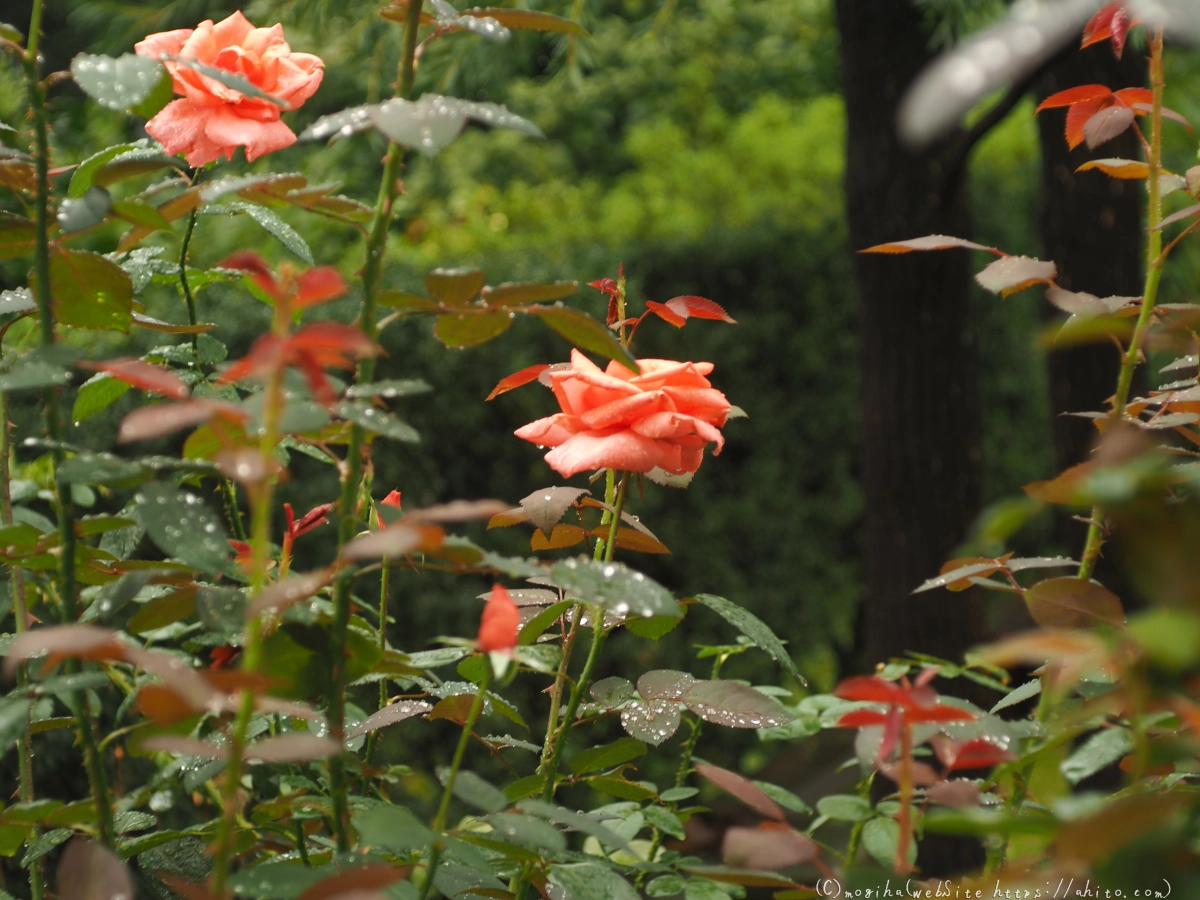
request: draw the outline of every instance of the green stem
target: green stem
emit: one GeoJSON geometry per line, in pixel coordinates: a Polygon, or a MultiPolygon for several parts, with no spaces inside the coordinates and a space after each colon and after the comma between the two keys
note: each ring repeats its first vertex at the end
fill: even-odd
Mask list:
{"type": "Polygon", "coordinates": [[[434,874],[440,861],[441,849],[439,839],[445,828],[454,785],[475,725],[483,709],[492,674],[492,664],[484,658],[487,663],[484,669],[483,676],[465,721],[446,779],[442,795],[433,824],[433,831],[437,837],[431,849],[427,868],[420,894],[420,900],[426,900],[433,886],[434,874]]]}
{"type": "MultiPolygon", "coordinates": [[[[242,758],[255,705],[253,692],[245,689],[234,725],[229,748],[229,761],[222,780],[223,815],[218,830],[211,883],[213,896],[223,900],[231,861],[239,807],[238,796],[241,788],[242,758]]],[[[266,587],[271,517],[276,476],[268,471],[264,481],[250,489],[252,558],[249,591],[249,596],[253,598],[266,587]]],[[[264,392],[263,415],[263,432],[260,439],[259,452],[265,460],[273,460],[275,447],[279,439],[279,426],[282,410],[284,372],[281,368],[271,375],[264,392]]],[[[261,616],[255,615],[247,620],[242,656],[242,672],[255,673],[261,665],[262,649],[262,631],[261,616]]],[[[284,325],[278,321],[274,324],[277,330],[284,325]]]]}
{"type": "MultiPolygon", "coordinates": [[[[11,435],[8,417],[8,394],[0,391],[0,499],[3,525],[8,526],[14,524],[12,511],[10,462],[11,458],[11,435]]],[[[28,719],[18,738],[19,796],[22,802],[29,803],[35,800],[35,789],[32,762],[33,753],[30,727],[28,719]]],[[[10,582],[12,590],[15,631],[19,634],[27,630],[28,614],[25,597],[23,570],[14,565],[10,570],[10,582]]],[[[30,883],[32,900],[42,900],[44,889],[42,866],[40,859],[30,867],[30,883]]],[[[22,665],[17,672],[17,682],[20,687],[28,684],[28,673],[22,665]]],[[[36,826],[32,826],[27,840],[30,844],[37,839],[40,831],[36,826]]]]}
{"type": "Polygon", "coordinates": [[[306,841],[306,835],[303,828],[303,823],[297,819],[293,826],[294,838],[302,863],[306,867],[311,867],[311,862],[309,858],[306,841]]]}
{"type": "MultiPolygon", "coordinates": [[[[380,585],[378,643],[381,655],[385,653],[387,648],[386,626],[388,619],[388,601],[390,568],[384,559],[384,565],[381,571],[381,581],[380,585]]],[[[364,757],[364,766],[370,766],[379,733],[379,728],[369,734],[364,757]]],[[[387,678],[380,680],[379,689],[379,708],[382,709],[388,705],[388,699],[387,678]]]]}
{"type": "MultiPolygon", "coordinates": [[[[34,293],[38,309],[41,345],[48,348],[56,342],[55,325],[50,294],[49,204],[50,200],[48,128],[46,117],[46,95],[39,78],[38,51],[43,0],[34,0],[31,14],[29,39],[23,60],[28,94],[34,123],[36,180],[34,293]]],[[[69,699],[76,715],[78,734],[85,753],[85,765],[98,815],[99,838],[110,847],[114,845],[113,816],[103,764],[98,751],[84,692],[74,692],[69,699]]],[[[60,531],[59,588],[65,622],[73,623],[78,617],[75,565],[76,540],[73,504],[69,487],[56,477],[55,485],[60,531]]],[[[52,386],[44,391],[46,434],[54,446],[52,453],[56,471],[63,461],[61,416],[58,389],[52,386]]]]}
{"type": "Polygon", "coordinates": [[[542,792],[542,799],[548,802],[552,800],[555,792],[559,764],[568,737],[573,725],[584,692],[588,686],[606,636],[603,609],[594,606],[591,610],[593,621],[592,643],[584,667],[572,689],[560,727],[555,736],[549,760],[545,768],[545,779],[542,792]]]}
{"type": "Polygon", "coordinates": [[[617,533],[626,499],[630,476],[630,472],[623,472],[617,492],[607,543],[605,549],[604,562],[611,562],[615,554],[617,533]]]}
{"type": "MultiPolygon", "coordinates": [[[[605,503],[610,507],[614,505],[616,494],[616,470],[608,469],[606,474],[605,503]]],[[[595,545],[593,559],[600,562],[604,557],[608,542],[604,539],[598,538],[595,545]]],[[[601,528],[605,525],[609,525],[614,518],[612,512],[606,508],[602,513],[600,523],[601,528]]]]}
{"type": "MultiPolygon", "coordinates": [[[[187,310],[189,324],[194,327],[198,324],[196,305],[187,274],[187,258],[197,218],[198,209],[193,209],[190,214],[181,244],[179,263],[179,279],[187,310]]],[[[198,351],[198,334],[194,332],[189,336],[194,351],[198,351]]],[[[192,182],[193,186],[200,180],[202,170],[198,170],[192,182]]]]}
{"type": "MultiPolygon", "coordinates": [[[[1122,357],[1116,392],[1110,417],[1115,424],[1124,417],[1134,373],[1139,363],[1145,338],[1151,324],[1164,264],[1161,231],[1157,228],[1162,219],[1162,201],[1160,181],[1162,170],[1162,114],[1165,83],[1163,68],[1163,36],[1160,28],[1151,39],[1150,70],[1153,95],[1151,118],[1151,136],[1147,158],[1149,174],[1148,187],[1149,194],[1147,222],[1147,270],[1141,308],[1128,348],[1122,357]]],[[[1090,579],[1104,544],[1104,509],[1097,504],[1093,509],[1078,575],[1082,579],[1090,579]]]]}
{"type": "MultiPolygon", "coordinates": [[[[373,342],[377,335],[377,294],[381,278],[383,261],[396,198],[399,194],[398,179],[404,155],[404,149],[392,141],[388,149],[368,241],[363,276],[363,296],[359,319],[360,330],[373,342]]],[[[350,614],[352,583],[347,579],[337,584],[334,594],[334,611],[331,636],[333,658],[327,714],[331,733],[335,740],[342,740],[345,716],[345,644],[350,614]]],[[[359,425],[351,424],[338,509],[339,517],[338,544],[342,547],[353,538],[357,528],[357,509],[363,465],[362,461],[364,433],[359,425]]],[[[348,790],[343,757],[339,753],[330,759],[329,767],[336,843],[340,853],[350,851],[349,831],[348,790]]],[[[415,56],[423,0],[416,0],[408,5],[402,49],[398,96],[407,99],[411,95],[415,74],[415,56]]],[[[374,360],[369,357],[360,360],[356,374],[356,383],[368,383],[374,378],[374,360]]]]}

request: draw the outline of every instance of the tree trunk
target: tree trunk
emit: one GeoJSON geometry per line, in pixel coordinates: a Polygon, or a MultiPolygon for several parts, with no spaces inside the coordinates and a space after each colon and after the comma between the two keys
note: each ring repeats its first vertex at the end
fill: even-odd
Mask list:
{"type": "MultiPolygon", "coordinates": [[[[1146,195],[1142,181],[1117,181],[1097,171],[1075,174],[1077,167],[1092,157],[1141,158],[1139,143],[1133,130],[1091,152],[1083,145],[1070,152],[1064,138],[1064,110],[1051,110],[1038,115],[1042,154],[1042,232],[1045,258],[1056,261],[1060,286],[1102,296],[1139,296],[1142,291],[1142,214],[1146,195]]],[[[1091,421],[1063,413],[1104,410],[1115,388],[1119,362],[1118,352],[1109,342],[1053,351],[1048,358],[1056,456],[1060,470],[1085,460],[1096,433],[1091,421]]],[[[1036,85],[1038,101],[1051,94],[1080,84],[1101,83],[1113,89],[1145,85],[1147,72],[1146,60],[1131,48],[1121,61],[1114,57],[1107,42],[1063,56],[1036,85]]],[[[1081,545],[1084,527],[1072,528],[1073,546],[1081,545]]],[[[1047,303],[1048,316],[1056,313],[1047,303]]]]}
{"type": "MultiPolygon", "coordinates": [[[[862,645],[869,665],[910,649],[954,659],[982,637],[982,611],[978,598],[939,591],[912,597],[911,590],[935,573],[966,534],[980,505],[980,416],[977,393],[977,350],[970,317],[970,259],[965,251],[954,250],[898,256],[855,255],[854,272],[859,294],[862,388],[862,475],[865,497],[866,590],[862,645]]],[[[969,237],[970,221],[962,177],[946,185],[945,173],[956,146],[954,135],[917,154],[902,146],[895,132],[896,110],[908,85],[931,58],[921,12],[908,0],[837,0],[848,136],[845,186],[851,246],[855,251],[882,242],[938,233],[969,237]]]]}

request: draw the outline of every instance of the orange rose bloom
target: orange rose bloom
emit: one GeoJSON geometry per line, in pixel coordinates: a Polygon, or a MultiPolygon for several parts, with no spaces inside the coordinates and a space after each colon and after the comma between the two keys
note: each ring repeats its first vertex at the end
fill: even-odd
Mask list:
{"type": "MultiPolygon", "coordinates": [[[[174,91],[183,97],[168,104],[146,124],[146,131],[172,154],[184,153],[189,164],[198,168],[223,156],[231,158],[236,147],[245,146],[248,161],[295,143],[297,137],[280,119],[281,107],[266,100],[251,98],[181,64],[168,61],[164,64],[172,76],[174,91]]],[[[167,55],[190,59],[240,75],[257,87],[297,109],[316,91],[323,77],[323,61],[312,54],[294,53],[285,41],[281,24],[266,28],[254,28],[239,11],[217,24],[208,19],[195,28],[151,34],[134,46],[137,54],[154,59],[167,55]]]]}
{"type": "Polygon", "coordinates": [[[505,588],[499,584],[495,584],[483,611],[477,638],[477,647],[484,652],[511,651],[517,644],[520,625],[520,611],[505,588]]]}
{"type": "Polygon", "coordinates": [[[732,407],[722,392],[713,388],[705,376],[713,371],[713,364],[650,359],[638,360],[640,375],[613,361],[603,371],[580,352],[574,349],[570,367],[546,372],[563,412],[531,423],[514,432],[518,437],[552,449],[544,458],[553,469],[565,476],[601,468],[647,473],[657,468],[674,475],[695,472],[700,465],[706,444],[715,443],[714,456],[720,452],[724,442],[720,429],[732,407]]]}

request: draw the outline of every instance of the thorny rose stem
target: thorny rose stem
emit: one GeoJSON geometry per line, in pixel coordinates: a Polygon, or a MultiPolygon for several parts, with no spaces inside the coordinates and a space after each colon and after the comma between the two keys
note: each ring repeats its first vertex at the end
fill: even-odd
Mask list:
{"type": "MultiPolygon", "coordinates": [[[[1158,28],[1150,40],[1150,69],[1153,99],[1151,115],[1151,136],[1147,153],[1148,181],[1148,216],[1147,269],[1141,309],[1129,346],[1123,356],[1110,418],[1115,424],[1124,417],[1134,372],[1139,362],[1143,343],[1151,322],[1164,263],[1161,231],[1157,228],[1162,218],[1162,201],[1160,179],[1162,168],[1162,117],[1164,86],[1162,30],[1158,28]]],[[[1098,505],[1093,508],[1078,577],[1084,580],[1091,577],[1104,543],[1104,510],[1098,505]]]]}
{"type": "MultiPolygon", "coordinates": [[[[283,367],[278,367],[271,374],[264,392],[263,415],[263,430],[258,451],[264,467],[262,481],[250,488],[252,558],[249,596],[253,600],[266,586],[271,517],[276,477],[271,465],[279,438],[279,424],[283,402],[283,367]]],[[[229,748],[229,761],[223,777],[223,814],[217,837],[212,880],[212,895],[223,900],[232,853],[234,833],[240,802],[242,757],[254,708],[254,693],[248,686],[243,693],[229,748]]],[[[260,668],[262,653],[262,630],[261,613],[248,616],[242,656],[242,672],[250,676],[260,668]]],[[[285,333],[288,326],[285,306],[276,303],[273,328],[276,333],[285,333]]]]}
{"type": "MultiPolygon", "coordinates": [[[[38,52],[43,5],[42,0],[33,0],[28,41],[23,60],[30,106],[34,124],[36,180],[35,239],[35,292],[40,328],[41,345],[47,349],[55,344],[55,325],[50,295],[48,139],[45,90],[39,78],[38,52]]],[[[74,623],[78,615],[75,564],[76,542],[74,508],[69,485],[57,479],[57,470],[64,460],[58,387],[48,386],[44,394],[46,427],[56,471],[55,486],[61,544],[59,562],[59,590],[64,623],[74,623]]],[[[115,831],[105,772],[92,727],[86,696],[82,691],[74,691],[69,696],[84,754],[90,786],[97,812],[97,829],[101,842],[114,847],[115,831]]],[[[64,669],[72,671],[78,668],[78,662],[67,662],[64,669]]]]}
{"type": "MultiPolygon", "coordinates": [[[[374,342],[377,334],[376,299],[395,199],[399,194],[398,179],[405,150],[394,142],[390,141],[368,241],[363,277],[363,294],[359,324],[364,335],[374,342]]],[[[343,739],[345,711],[345,644],[350,615],[352,581],[345,579],[337,583],[334,594],[334,617],[331,638],[332,666],[327,714],[332,737],[339,742],[343,739]]],[[[342,547],[353,538],[357,527],[357,511],[362,470],[363,430],[358,424],[351,424],[338,508],[339,518],[338,543],[342,547]]],[[[349,836],[348,785],[341,753],[330,759],[330,783],[333,807],[333,821],[338,852],[351,850],[349,836]]],[[[413,88],[418,30],[423,0],[411,0],[407,9],[397,96],[410,100],[413,88]]],[[[374,360],[369,356],[359,360],[355,383],[368,383],[374,378],[374,360]]],[[[379,627],[386,628],[386,619],[379,627]]]]}

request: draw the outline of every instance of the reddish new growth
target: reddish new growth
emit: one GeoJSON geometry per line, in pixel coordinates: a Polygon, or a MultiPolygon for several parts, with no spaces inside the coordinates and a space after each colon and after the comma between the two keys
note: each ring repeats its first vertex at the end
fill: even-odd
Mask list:
{"type": "Polygon", "coordinates": [[[1127,12],[1122,3],[1114,2],[1105,5],[1091,18],[1085,27],[1082,42],[1081,49],[1110,38],[1114,54],[1118,59],[1122,56],[1129,29],[1140,23],[1127,12]]]}
{"type": "Polygon", "coordinates": [[[883,726],[884,730],[876,761],[884,761],[894,749],[904,727],[916,724],[972,721],[975,717],[970,713],[956,707],[941,704],[937,693],[929,684],[938,672],[936,666],[924,669],[912,684],[905,675],[899,683],[877,676],[861,676],[844,680],[834,692],[836,696],[846,700],[887,704],[887,712],[866,709],[856,710],[843,715],[837,722],[837,727],[883,726]]]}

